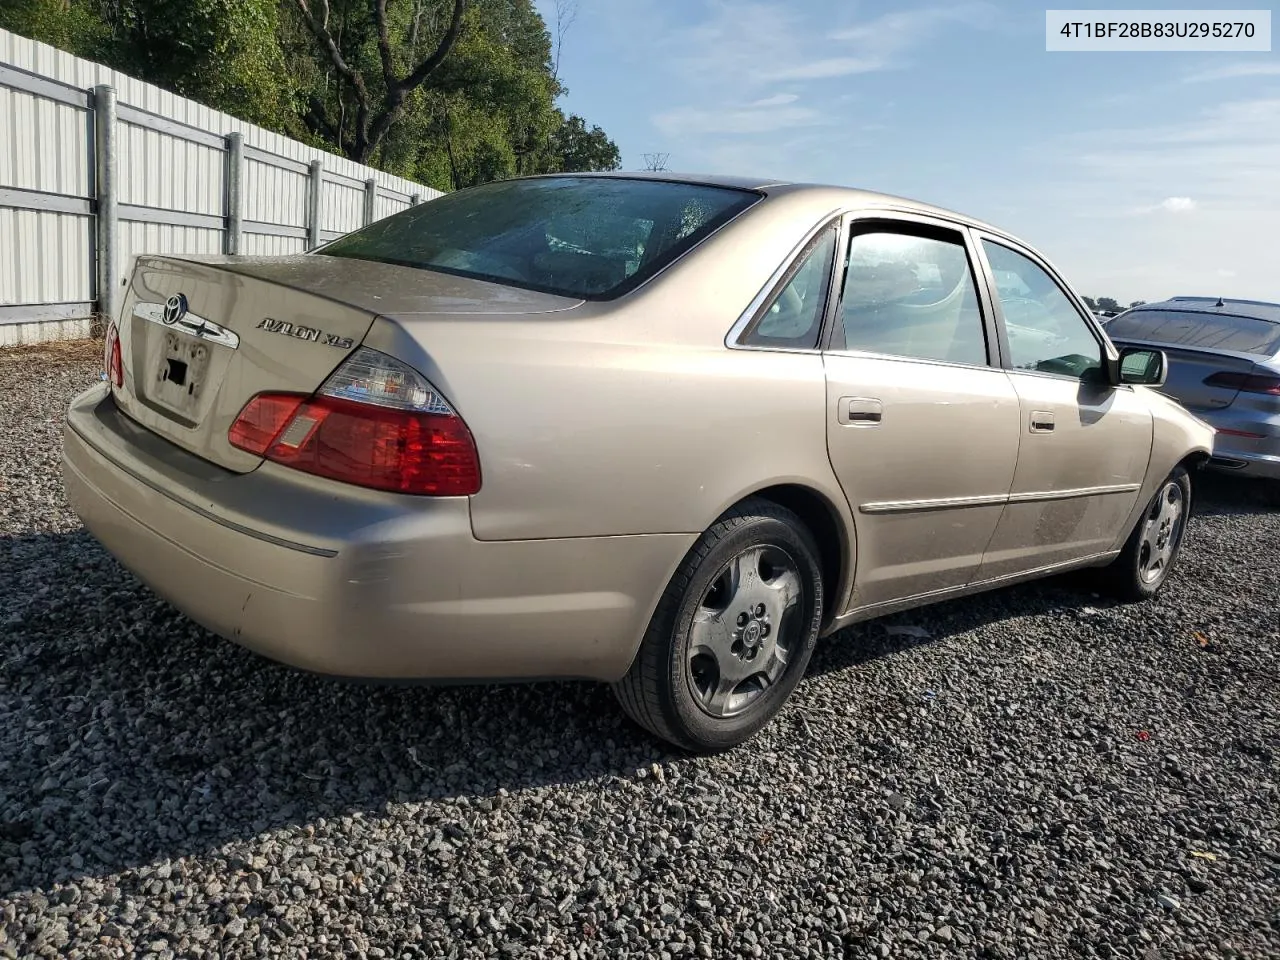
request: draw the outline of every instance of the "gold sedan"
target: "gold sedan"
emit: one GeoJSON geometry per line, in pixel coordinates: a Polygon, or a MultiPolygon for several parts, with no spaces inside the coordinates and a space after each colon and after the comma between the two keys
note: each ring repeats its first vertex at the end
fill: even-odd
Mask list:
{"type": "Polygon", "coordinates": [[[817,638],[858,620],[1079,567],[1099,567],[1104,583],[1132,600],[1153,596],[1171,572],[1192,503],[1191,474],[1211,453],[1213,430],[1157,391],[1166,365],[1159,350],[1116,350],[1078,297],[1041,255],[999,229],[928,205],[850,189],[749,180],[628,175],[538,177],[487,184],[416,206],[299,257],[141,257],[107,339],[104,381],[72,402],[63,435],[66,488],[86,527],[145,583],[211,631],[277,660],[319,673],[370,678],[475,679],[586,677],[612,683],[626,712],[656,734],[692,751],[722,750],[746,740],[778,711],[802,675],[817,638]]]}

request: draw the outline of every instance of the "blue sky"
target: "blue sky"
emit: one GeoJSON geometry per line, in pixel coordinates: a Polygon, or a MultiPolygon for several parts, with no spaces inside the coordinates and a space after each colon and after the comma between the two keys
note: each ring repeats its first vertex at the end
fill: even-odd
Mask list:
{"type": "MultiPolygon", "coordinates": [[[[1047,53],[1044,6],[993,2],[899,3],[846,0],[580,0],[563,45],[560,76],[570,89],[562,106],[604,127],[622,149],[624,169],[642,169],[645,153],[668,153],[670,170],[733,173],[851,185],[933,202],[996,223],[1042,250],[1085,295],[1153,300],[1183,293],[1280,300],[1280,54],[1272,53],[1047,53]]],[[[1266,9],[1265,5],[1198,1],[1198,9],[1266,9]]],[[[536,0],[553,30],[555,0],[536,0]]],[[[1135,5],[1093,2],[1091,9],[1128,9],[1135,5]]]]}

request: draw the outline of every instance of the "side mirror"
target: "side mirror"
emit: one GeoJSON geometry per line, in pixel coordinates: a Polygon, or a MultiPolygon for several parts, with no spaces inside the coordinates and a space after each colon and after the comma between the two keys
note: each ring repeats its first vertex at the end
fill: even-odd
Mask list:
{"type": "Polygon", "coordinates": [[[1138,348],[1123,348],[1120,353],[1118,382],[1122,384],[1143,385],[1159,387],[1165,383],[1167,376],[1167,358],[1164,351],[1138,348]]]}

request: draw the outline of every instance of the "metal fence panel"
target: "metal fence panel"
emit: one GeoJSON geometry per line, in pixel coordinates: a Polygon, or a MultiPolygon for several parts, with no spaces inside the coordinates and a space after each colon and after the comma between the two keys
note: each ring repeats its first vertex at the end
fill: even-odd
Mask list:
{"type": "Polygon", "coordinates": [[[0,152],[0,185],[69,195],[88,196],[91,126],[87,110],[0,86],[0,137],[6,141],[0,152]]]}
{"type": "MultiPolygon", "coordinates": [[[[0,29],[0,327],[44,321],[60,331],[102,307],[95,277],[123,277],[135,255],[217,253],[232,249],[238,234],[240,252],[251,255],[291,255],[420,201],[441,195],[437,191],[302,144],[97,64],[0,29]],[[104,91],[107,112],[99,117],[93,90],[102,84],[115,89],[104,91]],[[233,157],[243,155],[237,190],[233,157]],[[230,134],[241,136],[243,147],[229,145],[230,134]],[[229,199],[239,196],[240,210],[229,209],[229,199]],[[109,214],[114,208],[119,218],[113,231],[109,214]],[[313,198],[313,176],[321,186],[313,198]],[[101,133],[104,122],[115,136],[101,133]]],[[[11,328],[0,342],[16,340],[11,328]]]]}
{"type": "Polygon", "coordinates": [[[308,179],[305,172],[300,173],[246,157],[245,164],[245,220],[250,221],[305,227],[307,220],[307,199],[308,179]]]}
{"type": "Polygon", "coordinates": [[[129,123],[120,123],[119,202],[161,209],[221,215],[223,207],[223,159],[225,150],[190,142],[157,130],[149,129],[129,123]]]}
{"type": "Polygon", "coordinates": [[[284,236],[265,234],[245,233],[245,254],[252,255],[279,256],[299,254],[306,252],[306,243],[305,238],[296,238],[284,236]]]}
{"type": "MultiPolygon", "coordinates": [[[[0,275],[0,305],[43,304],[90,301],[92,294],[92,262],[91,223],[88,217],[71,214],[0,208],[0,275]]],[[[18,311],[4,311],[15,316],[18,311]]]]}
{"type": "Polygon", "coordinates": [[[384,218],[407,208],[410,204],[409,198],[391,197],[380,191],[375,199],[374,214],[375,220],[384,218]]]}
{"type": "Polygon", "coordinates": [[[138,255],[162,251],[169,254],[219,254],[222,248],[222,231],[170,224],[148,223],[127,220],[122,216],[117,258],[118,277],[127,277],[132,258],[138,255]]]}
{"type": "Polygon", "coordinates": [[[321,231],[346,233],[363,225],[364,183],[356,184],[349,181],[335,182],[326,178],[321,195],[321,231]]]}

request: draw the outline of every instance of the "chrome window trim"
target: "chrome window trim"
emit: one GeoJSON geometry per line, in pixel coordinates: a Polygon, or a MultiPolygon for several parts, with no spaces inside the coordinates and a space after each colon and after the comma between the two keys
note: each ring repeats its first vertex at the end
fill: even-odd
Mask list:
{"type": "Polygon", "coordinates": [[[1007,370],[989,362],[980,364],[924,358],[894,354],[887,354],[863,350],[845,349],[828,349],[822,352],[827,356],[886,361],[894,361],[906,363],[1007,374],[1007,370]]]}

